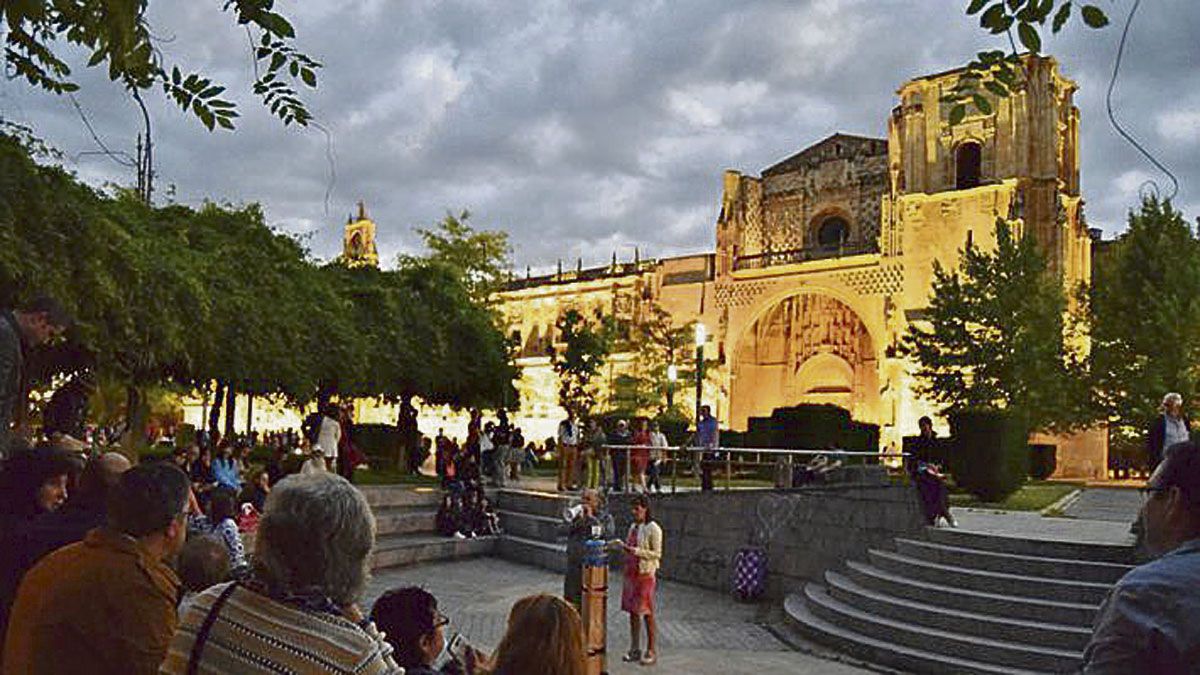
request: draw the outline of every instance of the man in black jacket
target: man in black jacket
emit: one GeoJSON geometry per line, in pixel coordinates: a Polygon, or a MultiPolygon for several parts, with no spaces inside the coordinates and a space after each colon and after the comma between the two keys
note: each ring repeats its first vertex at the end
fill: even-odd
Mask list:
{"type": "Polygon", "coordinates": [[[1161,407],[1162,412],[1150,425],[1147,442],[1148,470],[1152,473],[1162,460],[1166,450],[1176,443],[1188,442],[1190,438],[1190,424],[1182,412],[1183,399],[1180,394],[1172,392],[1165,395],[1161,407]]]}

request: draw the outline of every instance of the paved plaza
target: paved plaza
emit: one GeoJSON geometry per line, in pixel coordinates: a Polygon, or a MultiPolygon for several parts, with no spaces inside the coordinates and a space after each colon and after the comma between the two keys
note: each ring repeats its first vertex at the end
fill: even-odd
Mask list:
{"type": "MultiPolygon", "coordinates": [[[[778,618],[770,613],[772,603],[738,604],[725,595],[669,581],[659,581],[659,664],[652,669],[619,661],[629,644],[627,615],[619,611],[620,577],[614,575],[609,604],[609,672],[614,674],[655,672],[707,674],[768,673],[810,673],[816,675],[837,675],[870,672],[822,649],[812,653],[796,651],[779,639],[772,629],[779,630],[778,618]]],[[[502,638],[509,610],[518,598],[538,592],[561,593],[561,575],[544,570],[489,557],[387,570],[375,576],[367,594],[367,607],[385,589],[408,585],[423,586],[437,597],[441,611],[453,620],[449,632],[463,632],[472,644],[490,652],[502,638]]]]}

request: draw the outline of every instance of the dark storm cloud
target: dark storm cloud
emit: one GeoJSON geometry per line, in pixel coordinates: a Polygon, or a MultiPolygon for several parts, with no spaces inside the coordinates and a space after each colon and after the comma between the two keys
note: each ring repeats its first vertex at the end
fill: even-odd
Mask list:
{"type": "MultiPolygon", "coordinates": [[[[360,197],[378,223],[381,253],[386,259],[417,244],[410,228],[434,222],[447,209],[471,208],[478,226],[507,228],[514,238],[517,267],[550,268],[558,258],[595,264],[618,254],[667,255],[710,248],[723,168],[755,172],[835,131],[883,136],[896,88],[908,78],[953,67],[994,42],[961,13],[963,2],[832,0],[769,2],[576,1],[509,3],[372,1],[281,5],[296,26],[302,48],[325,63],[319,89],[305,98],[334,141],[336,178],[327,212],[324,199],[331,178],[325,137],[319,130],[284,129],[246,93],[253,74],[246,37],[211,3],[151,3],[163,54],[216,76],[243,105],[238,132],[211,134],[156,95],[152,96],[160,189],[173,184],[177,201],[262,201],[272,222],[291,231],[308,233],[315,254],[328,258],[339,250],[341,225],[360,197]]],[[[1192,33],[1200,21],[1200,5],[1186,0],[1147,3],[1136,19],[1116,97],[1120,118],[1180,177],[1180,203],[1192,217],[1200,214],[1200,49],[1192,33]]],[[[1114,134],[1105,119],[1103,99],[1126,2],[1111,7],[1115,27],[1096,33],[1078,25],[1046,45],[1081,88],[1084,190],[1091,222],[1114,233],[1147,178],[1167,183],[1114,134]]],[[[96,148],[68,100],[35,92],[13,80],[0,89],[4,115],[28,123],[71,157],[96,148]]],[[[79,100],[106,141],[129,149],[139,128],[138,109],[96,70],[81,70],[79,100]]],[[[88,180],[130,182],[129,172],[96,156],[82,156],[73,167],[88,180]]]]}

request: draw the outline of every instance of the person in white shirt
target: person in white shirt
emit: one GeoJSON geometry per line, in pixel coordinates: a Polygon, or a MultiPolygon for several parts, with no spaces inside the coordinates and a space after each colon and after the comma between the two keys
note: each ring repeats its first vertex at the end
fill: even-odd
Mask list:
{"type": "Polygon", "coordinates": [[[320,449],[326,463],[327,470],[332,471],[336,470],[336,462],[338,455],[338,448],[342,434],[342,429],[338,420],[339,410],[335,404],[329,403],[323,411],[323,416],[319,430],[316,447],[320,449]]]}
{"type": "Polygon", "coordinates": [[[664,467],[663,463],[668,445],[666,437],[661,431],[658,423],[651,423],[650,437],[650,443],[652,447],[650,451],[650,461],[647,472],[647,489],[662,493],[661,472],[664,467]]]}
{"type": "Polygon", "coordinates": [[[572,490],[578,489],[578,480],[576,468],[578,461],[578,448],[580,432],[573,411],[568,411],[567,418],[560,422],[557,432],[557,441],[559,464],[557,491],[572,490]]]}

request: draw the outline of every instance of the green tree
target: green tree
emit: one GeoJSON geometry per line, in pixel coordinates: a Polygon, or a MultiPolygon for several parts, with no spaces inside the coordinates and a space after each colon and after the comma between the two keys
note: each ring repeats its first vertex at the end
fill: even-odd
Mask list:
{"type": "Polygon", "coordinates": [[[1157,413],[1163,394],[1172,391],[1180,393],[1189,407],[1200,405],[1200,239],[1172,204],[1151,197],[1144,200],[1140,209],[1129,213],[1129,227],[1108,250],[1095,258],[1094,283],[1089,291],[1091,327],[1091,367],[1102,410],[1118,433],[1137,436],[1157,413]]]}
{"type": "MultiPolygon", "coordinates": [[[[690,407],[680,403],[690,401],[689,394],[694,383],[696,363],[694,346],[695,322],[679,325],[674,324],[669,313],[656,304],[651,304],[641,319],[631,326],[628,347],[634,356],[635,367],[614,377],[611,404],[615,411],[630,415],[652,412],[676,416],[690,407]],[[673,399],[668,406],[668,393],[671,386],[667,371],[672,364],[676,366],[677,381],[674,385],[673,399]]],[[[715,359],[706,359],[706,372],[712,373],[715,359]]]]}
{"type": "Polygon", "coordinates": [[[968,63],[966,71],[952,90],[943,95],[942,101],[950,105],[949,119],[951,124],[958,124],[972,107],[985,116],[992,113],[993,106],[987,95],[1006,97],[1023,86],[1023,74],[1018,43],[1029,53],[1038,54],[1042,49],[1044,30],[1048,27],[1052,33],[1057,34],[1072,21],[1076,11],[1088,27],[1098,29],[1108,25],[1109,19],[1103,10],[1096,5],[1079,3],[1075,0],[968,0],[966,10],[967,15],[979,15],[981,27],[991,34],[1006,36],[1009,49],[987,50],[978,53],[977,58],[968,63]]]}
{"type": "Polygon", "coordinates": [[[552,366],[559,378],[558,398],[560,406],[580,417],[586,416],[592,411],[596,403],[596,389],[594,378],[611,352],[613,327],[611,319],[598,315],[591,321],[577,309],[571,308],[562,313],[555,322],[555,330],[562,348],[554,350],[551,359],[552,366]]]}
{"type": "Polygon", "coordinates": [[[1068,428],[1086,422],[1089,413],[1087,389],[1075,351],[1066,347],[1064,338],[1066,301],[1059,281],[1047,271],[1046,260],[1032,236],[1015,237],[1008,222],[996,220],[996,251],[986,252],[970,242],[961,252],[957,270],[949,270],[935,262],[933,292],[927,316],[929,328],[913,322],[903,340],[904,352],[916,362],[917,392],[941,404],[944,412],[975,409],[1000,409],[1015,412],[1034,429],[1068,428]]]}
{"type": "MultiPolygon", "coordinates": [[[[109,79],[123,86],[138,97],[142,91],[158,86],[185,111],[193,114],[211,131],[217,126],[233,130],[237,105],[220,97],[225,88],[200,72],[183,72],[178,65],[167,63],[154,44],[153,29],[147,17],[149,0],[23,0],[2,3],[6,30],[4,62],[10,73],[50,92],[61,94],[78,90],[69,65],[59,53],[63,43],[83,50],[89,56],[87,67],[107,65],[109,79]]],[[[295,82],[315,88],[320,64],[294,47],[295,30],[284,16],[273,11],[274,0],[224,0],[221,10],[232,14],[236,25],[258,34],[254,54],[258,75],[252,91],[285,124],[306,125],[312,118],[297,94],[295,82]]]]}
{"type": "Polygon", "coordinates": [[[450,212],[431,229],[417,228],[429,253],[421,257],[402,255],[399,259],[399,267],[404,267],[432,262],[444,265],[457,273],[473,298],[484,303],[511,273],[511,246],[506,232],[498,230],[476,230],[468,224],[471,213],[465,210],[456,216],[450,212]]]}

